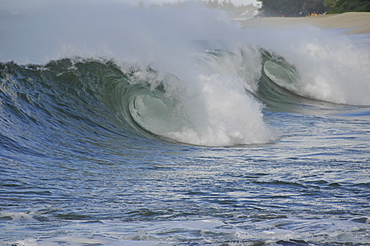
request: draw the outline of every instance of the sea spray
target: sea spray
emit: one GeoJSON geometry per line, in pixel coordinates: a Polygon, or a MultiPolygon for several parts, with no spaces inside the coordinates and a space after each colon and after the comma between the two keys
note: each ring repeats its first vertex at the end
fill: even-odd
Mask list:
{"type": "Polygon", "coordinates": [[[300,82],[298,90],[300,94],[311,98],[343,104],[370,105],[370,54],[367,50],[358,48],[351,43],[349,39],[343,37],[328,41],[324,44],[323,41],[313,40],[309,40],[302,42],[294,49],[299,56],[306,57],[308,59],[295,60],[294,63],[300,72],[302,80],[300,82]]]}
{"type": "Polygon", "coordinates": [[[219,145],[223,146],[271,142],[273,139],[271,132],[263,121],[263,116],[261,112],[261,104],[246,93],[244,88],[241,84],[237,84],[233,81],[219,75],[212,75],[208,76],[200,75],[197,79],[198,84],[201,93],[189,94],[191,100],[186,102],[186,114],[192,118],[192,127],[185,128],[180,132],[169,132],[168,136],[183,142],[189,142],[201,145],[219,145]]]}
{"type": "Polygon", "coordinates": [[[362,45],[358,45],[354,38],[344,35],[342,30],[322,30],[312,26],[305,25],[298,27],[293,27],[284,29],[266,28],[257,28],[245,29],[245,33],[249,42],[257,44],[266,49],[282,57],[289,63],[294,66],[299,77],[294,84],[286,84],[284,87],[296,94],[308,98],[341,104],[364,105],[370,105],[370,69],[370,55],[369,46],[362,45]]]}
{"type": "Polygon", "coordinates": [[[172,75],[166,75],[152,69],[135,71],[134,77],[139,79],[132,80],[134,84],[147,84],[150,89],[145,95],[139,95],[132,101],[130,109],[134,120],[144,129],[152,133],[168,139],[183,143],[188,143],[199,145],[221,146],[271,142],[274,138],[272,133],[263,120],[262,105],[252,94],[257,90],[255,78],[260,76],[260,70],[261,56],[256,48],[249,48],[234,53],[217,51],[208,52],[197,58],[196,68],[193,73],[198,75],[194,79],[184,81],[172,75]],[[256,74],[251,73],[245,74],[245,70],[252,71],[254,67],[258,67],[256,74]],[[248,57],[257,63],[247,62],[242,61],[248,57]],[[164,94],[159,93],[163,90],[157,88],[163,88],[164,94]],[[253,67],[248,69],[248,65],[253,67]]]}
{"type": "MultiPolygon", "coordinates": [[[[178,8],[139,8],[120,1],[105,2],[94,0],[88,3],[83,1],[40,1],[31,8],[2,7],[0,28],[2,38],[0,42],[0,56],[3,61],[11,60],[22,63],[44,63],[50,60],[73,56],[90,57],[103,57],[119,61],[136,62],[148,64],[160,71],[172,73],[184,80],[194,80],[198,73],[194,73],[194,53],[200,53],[206,50],[233,50],[237,47],[245,48],[251,45],[256,45],[276,53],[295,66],[302,79],[290,88],[296,94],[315,99],[337,103],[366,105],[370,104],[368,95],[370,91],[369,78],[370,55],[366,45],[357,46],[351,38],[342,34],[341,30],[323,30],[307,25],[283,29],[269,28],[241,28],[239,23],[231,20],[223,11],[205,9],[201,4],[190,3],[178,8]]],[[[259,66],[245,73],[255,76],[259,66]]],[[[250,85],[255,82],[248,81],[250,85]]]]}

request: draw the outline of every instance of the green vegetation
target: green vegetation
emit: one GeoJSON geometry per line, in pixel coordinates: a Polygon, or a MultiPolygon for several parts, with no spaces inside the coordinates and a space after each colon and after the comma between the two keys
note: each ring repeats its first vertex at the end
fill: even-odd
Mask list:
{"type": "Polygon", "coordinates": [[[337,0],[336,3],[333,8],[328,11],[328,13],[334,13],[353,12],[370,12],[370,1],[368,0],[337,0]]]}
{"type": "Polygon", "coordinates": [[[337,3],[339,0],[324,0],[324,5],[329,8],[331,8],[335,7],[337,3]]]}
{"type": "MultiPolygon", "coordinates": [[[[229,0],[196,0],[210,8],[226,10],[233,18],[252,18],[258,11],[260,16],[303,16],[315,14],[352,12],[370,12],[370,0],[257,0],[260,4],[261,8],[251,5],[253,4],[245,5],[235,5],[229,0]]],[[[177,2],[167,3],[161,5],[157,4],[151,4],[150,6],[146,6],[143,1],[139,1],[139,7],[148,7],[152,8],[159,7],[181,7],[186,4],[187,0],[178,0],[177,2]]]]}
{"type": "Polygon", "coordinates": [[[261,15],[268,16],[301,16],[313,14],[334,13],[340,13],[353,11],[358,12],[370,11],[370,0],[256,0],[262,3],[261,11],[261,15]]]}
{"type": "Polygon", "coordinates": [[[324,0],[257,0],[262,3],[261,14],[265,16],[303,16],[308,15],[314,13],[321,14],[327,11],[329,9],[324,4],[324,0]]]}

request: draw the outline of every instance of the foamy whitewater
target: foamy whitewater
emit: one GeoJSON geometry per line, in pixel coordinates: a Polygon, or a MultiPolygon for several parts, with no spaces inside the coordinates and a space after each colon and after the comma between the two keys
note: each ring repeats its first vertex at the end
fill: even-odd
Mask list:
{"type": "Polygon", "coordinates": [[[0,10],[0,245],[366,245],[370,240],[370,171],[369,143],[370,103],[370,50],[369,35],[345,35],[342,29],[321,30],[309,25],[292,28],[243,28],[223,11],[207,9],[199,3],[190,2],[182,7],[141,8],[121,1],[37,1],[31,5],[26,1],[3,1],[0,10]]]}

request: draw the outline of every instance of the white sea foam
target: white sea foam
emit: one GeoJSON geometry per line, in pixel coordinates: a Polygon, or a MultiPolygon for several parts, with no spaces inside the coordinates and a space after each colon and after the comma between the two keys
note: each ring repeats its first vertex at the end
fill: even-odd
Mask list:
{"type": "MultiPolygon", "coordinates": [[[[263,242],[270,245],[279,245],[275,242],[284,241],[292,243],[302,240],[313,245],[331,242],[334,244],[345,244],[349,242],[356,242],[356,244],[367,244],[369,236],[367,232],[369,225],[346,220],[328,219],[315,220],[313,219],[302,219],[293,217],[291,218],[284,218],[265,220],[258,222],[252,222],[247,220],[244,224],[238,224],[238,226],[234,226],[215,219],[191,220],[184,221],[178,220],[172,221],[134,222],[136,223],[111,221],[102,221],[99,223],[93,224],[82,221],[77,221],[73,224],[66,226],[59,230],[72,232],[67,235],[63,235],[48,237],[42,237],[34,238],[30,237],[12,242],[5,242],[5,243],[29,246],[42,246],[46,245],[50,246],[63,244],[76,246],[90,244],[115,245],[177,245],[179,240],[186,238],[190,240],[198,234],[197,239],[202,243],[214,244],[216,245],[226,243],[244,243],[248,245],[254,242],[263,242]]],[[[33,231],[33,233],[39,234],[39,232],[33,231]]]]}
{"type": "Polygon", "coordinates": [[[5,211],[1,211],[0,214],[0,218],[8,217],[9,218],[13,221],[18,222],[22,222],[29,221],[27,222],[33,221],[37,221],[33,218],[34,214],[33,213],[17,212],[5,211]]]}
{"type": "Polygon", "coordinates": [[[243,82],[234,77],[229,78],[216,74],[210,75],[199,75],[196,80],[197,84],[192,91],[188,91],[186,95],[187,100],[182,102],[183,111],[191,121],[189,125],[177,131],[168,132],[166,135],[171,138],[179,141],[202,145],[235,145],[240,144],[263,143],[268,142],[272,140],[272,134],[263,121],[263,116],[261,112],[261,104],[251,97],[246,95],[245,89],[243,86],[243,82]]]}

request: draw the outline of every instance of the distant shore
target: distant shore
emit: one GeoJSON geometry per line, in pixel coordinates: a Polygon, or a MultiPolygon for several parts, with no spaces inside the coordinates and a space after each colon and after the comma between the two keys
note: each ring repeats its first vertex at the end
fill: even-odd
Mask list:
{"type": "Polygon", "coordinates": [[[240,21],[244,27],[279,27],[283,28],[296,27],[300,25],[310,24],[319,28],[326,29],[338,28],[345,29],[351,29],[346,32],[348,34],[359,34],[370,33],[370,12],[348,12],[348,13],[313,16],[303,17],[272,17],[258,18],[247,20],[240,21]]]}

